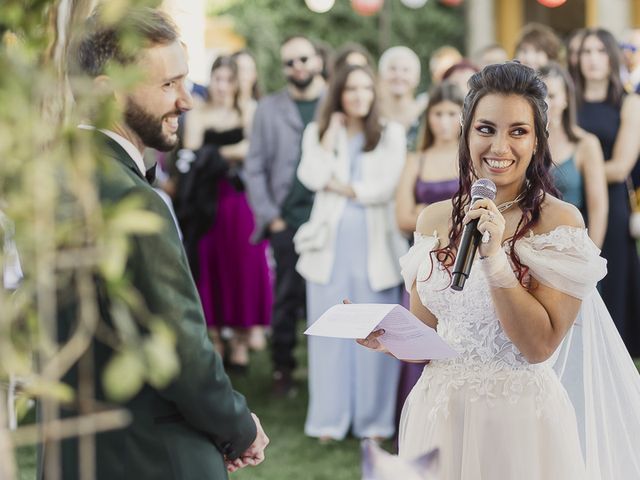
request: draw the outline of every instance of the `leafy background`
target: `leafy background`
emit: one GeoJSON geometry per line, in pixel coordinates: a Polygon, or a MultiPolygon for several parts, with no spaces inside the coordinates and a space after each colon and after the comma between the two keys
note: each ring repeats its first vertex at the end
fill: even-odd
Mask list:
{"type": "Polygon", "coordinates": [[[284,83],[280,70],[279,53],[280,42],[289,35],[303,33],[334,48],[348,41],[362,43],[376,59],[388,46],[405,45],[416,51],[423,65],[421,88],[425,88],[429,85],[428,60],[434,49],[446,44],[453,45],[463,52],[464,46],[464,7],[448,7],[435,0],[429,1],[424,7],[414,10],[406,7],[398,0],[386,0],[382,14],[364,17],[354,12],[348,0],[338,0],[329,12],[321,14],[311,12],[301,0],[226,0],[222,2],[210,2],[208,14],[229,16],[234,20],[235,28],[239,34],[246,38],[248,48],[256,55],[262,85],[268,92],[280,88],[284,83]]]}

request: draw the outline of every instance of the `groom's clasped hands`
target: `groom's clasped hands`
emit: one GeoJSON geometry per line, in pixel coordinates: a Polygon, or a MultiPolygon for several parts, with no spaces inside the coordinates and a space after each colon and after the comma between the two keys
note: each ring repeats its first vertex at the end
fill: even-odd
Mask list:
{"type": "Polygon", "coordinates": [[[253,412],[251,414],[256,425],[257,432],[256,437],[252,445],[239,457],[234,460],[225,459],[225,464],[228,472],[232,473],[247,466],[258,466],[265,458],[265,454],[264,452],[270,441],[262,427],[259,419],[253,412]]]}

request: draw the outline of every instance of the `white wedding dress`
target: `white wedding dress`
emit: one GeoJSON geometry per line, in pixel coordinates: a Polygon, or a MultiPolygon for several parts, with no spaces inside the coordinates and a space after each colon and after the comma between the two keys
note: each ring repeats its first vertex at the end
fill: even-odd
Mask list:
{"type": "Polygon", "coordinates": [[[438,319],[438,333],[461,355],[455,359],[430,362],[405,403],[400,424],[399,447],[401,457],[413,458],[433,448],[440,448],[441,480],[599,480],[640,478],[639,456],[630,442],[638,442],[640,433],[640,379],[609,317],[595,288],[596,284],[606,273],[606,263],[584,229],[562,226],[546,234],[529,236],[517,241],[515,248],[521,262],[529,268],[529,274],[541,283],[583,300],[581,311],[574,327],[553,357],[542,364],[529,364],[505,333],[497,316],[483,270],[475,264],[463,291],[458,293],[449,288],[450,276],[430,252],[440,245],[437,236],[416,235],[415,245],[401,260],[405,285],[410,289],[415,279],[420,300],[438,319]],[[602,384],[608,374],[598,362],[608,361],[610,356],[616,360],[617,373],[610,373],[610,386],[602,384]],[[586,344],[595,344],[595,353],[586,344]]]}

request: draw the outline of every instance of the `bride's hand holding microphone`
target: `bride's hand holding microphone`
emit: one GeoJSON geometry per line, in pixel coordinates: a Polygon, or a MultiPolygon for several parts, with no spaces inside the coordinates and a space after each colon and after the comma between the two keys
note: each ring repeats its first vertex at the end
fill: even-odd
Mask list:
{"type": "Polygon", "coordinates": [[[487,198],[477,200],[473,203],[463,219],[465,225],[474,219],[478,219],[478,224],[477,229],[482,235],[478,250],[481,258],[490,257],[499,252],[502,247],[502,239],[504,234],[506,223],[504,218],[493,201],[487,198]]]}

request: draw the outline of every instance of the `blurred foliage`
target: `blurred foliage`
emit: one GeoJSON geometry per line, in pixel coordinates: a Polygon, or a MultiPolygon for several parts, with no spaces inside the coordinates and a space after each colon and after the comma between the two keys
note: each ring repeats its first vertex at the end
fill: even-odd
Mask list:
{"type": "Polygon", "coordinates": [[[430,1],[420,9],[409,9],[398,0],[386,0],[382,13],[369,17],[364,17],[354,13],[349,0],[338,0],[329,12],[322,14],[311,12],[302,0],[226,0],[222,3],[218,0],[210,3],[209,15],[228,15],[234,19],[235,30],[247,39],[248,47],[256,57],[259,68],[261,85],[269,92],[284,86],[284,79],[281,73],[279,51],[281,40],[293,34],[305,34],[315,41],[320,41],[335,49],[347,42],[357,42],[363,44],[376,59],[388,46],[405,45],[416,51],[422,62],[422,75],[421,90],[429,84],[428,61],[432,52],[444,44],[452,45],[463,51],[464,45],[464,17],[463,7],[447,7],[435,0],[430,1]]]}
{"type": "MultiPolygon", "coordinates": [[[[145,210],[140,200],[135,198],[110,206],[101,204],[95,180],[100,159],[92,136],[76,127],[89,119],[97,127],[111,125],[120,115],[110,93],[97,91],[93,83],[86,79],[73,82],[76,98],[72,101],[66,67],[71,32],[79,30],[94,2],[90,0],[63,1],[59,0],[3,0],[0,9],[0,182],[0,210],[12,223],[11,228],[0,224],[0,273],[8,258],[3,247],[9,233],[18,247],[24,279],[16,292],[4,290],[0,276],[0,386],[13,374],[26,381],[23,391],[26,395],[65,403],[82,395],[63,383],[63,376],[90,348],[94,335],[114,348],[114,356],[100,379],[112,400],[123,401],[135,395],[145,382],[159,388],[166,386],[179,370],[174,331],[164,321],[150,314],[144,301],[132,287],[124,272],[132,235],[154,235],[163,227],[161,218],[145,210]],[[59,344],[56,322],[58,306],[68,300],[58,292],[70,293],[72,287],[78,300],[76,326],[69,340],[59,344]],[[112,324],[103,325],[98,312],[98,287],[110,293],[112,324]]],[[[155,6],[160,0],[108,0],[104,14],[120,28],[128,29],[127,8],[131,6],[155,6]]],[[[110,72],[116,87],[126,92],[141,78],[141,72],[111,68],[110,72]]],[[[6,410],[0,401],[0,437],[2,441],[6,410]]],[[[128,46],[139,41],[127,30],[128,46]]],[[[2,457],[8,453],[0,448],[0,464],[6,463],[2,457]]],[[[22,397],[17,410],[24,410],[22,397]]]]}

